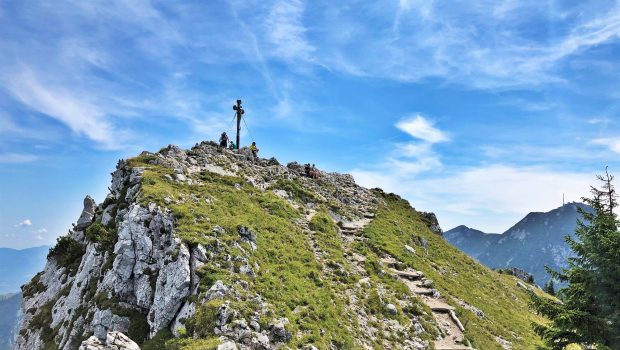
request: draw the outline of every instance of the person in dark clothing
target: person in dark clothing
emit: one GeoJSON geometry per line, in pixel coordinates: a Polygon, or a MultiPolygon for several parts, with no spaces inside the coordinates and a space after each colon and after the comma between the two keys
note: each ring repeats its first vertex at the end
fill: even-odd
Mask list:
{"type": "Polygon", "coordinates": [[[228,145],[229,139],[225,131],[221,135],[219,142],[220,147],[226,148],[228,145]]]}

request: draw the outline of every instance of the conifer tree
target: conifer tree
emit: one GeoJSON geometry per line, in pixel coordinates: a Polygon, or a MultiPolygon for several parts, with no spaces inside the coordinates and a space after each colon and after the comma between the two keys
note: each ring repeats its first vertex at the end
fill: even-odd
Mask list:
{"type": "Polygon", "coordinates": [[[554,296],[556,295],[554,282],[553,279],[550,279],[545,285],[543,289],[546,293],[547,293],[554,296]]]}
{"type": "Polygon", "coordinates": [[[549,324],[534,324],[535,331],[543,338],[546,345],[543,349],[563,350],[568,344],[580,344],[584,349],[611,350],[620,349],[620,241],[619,222],[614,210],[617,205],[617,196],[612,183],[613,177],[606,171],[605,175],[596,178],[604,183],[600,188],[591,187],[591,198],[583,198],[584,202],[594,208],[594,212],[580,211],[582,218],[578,223],[574,240],[569,235],[565,239],[575,254],[574,258],[569,258],[568,267],[559,271],[550,271],[554,280],[568,283],[566,287],[559,290],[557,294],[561,302],[531,294],[533,307],[550,320],[549,324]]]}

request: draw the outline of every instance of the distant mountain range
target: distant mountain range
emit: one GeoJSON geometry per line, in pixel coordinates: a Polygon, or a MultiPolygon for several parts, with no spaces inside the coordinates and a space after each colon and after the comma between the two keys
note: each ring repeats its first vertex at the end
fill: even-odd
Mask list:
{"type": "Polygon", "coordinates": [[[14,294],[0,295],[0,350],[11,350],[15,337],[17,333],[19,320],[21,316],[21,295],[19,292],[14,294]]]}
{"type": "Polygon", "coordinates": [[[20,250],[5,248],[0,248],[0,294],[16,293],[20,291],[20,286],[28,281],[38,272],[42,270],[45,265],[49,247],[45,246],[41,246],[20,250]]]}
{"type": "Polygon", "coordinates": [[[549,276],[545,269],[545,265],[557,270],[566,266],[566,260],[573,253],[563,238],[567,235],[574,235],[577,219],[581,217],[577,210],[578,207],[588,211],[594,210],[585,204],[571,202],[548,212],[533,212],[528,214],[521,220],[502,234],[487,233],[462,225],[445,232],[444,236],[447,241],[490,268],[499,268],[514,267],[519,268],[533,275],[537,284],[542,286],[549,280],[549,276]]]}

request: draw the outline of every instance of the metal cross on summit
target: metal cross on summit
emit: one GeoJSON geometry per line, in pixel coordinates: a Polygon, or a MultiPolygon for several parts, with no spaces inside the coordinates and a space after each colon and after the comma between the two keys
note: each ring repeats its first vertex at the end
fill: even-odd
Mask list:
{"type": "Polygon", "coordinates": [[[241,123],[241,119],[244,113],[244,110],[241,105],[242,102],[239,98],[236,102],[236,105],[233,105],[233,111],[234,109],[236,111],[237,123],[236,146],[238,150],[240,147],[240,137],[241,123]]]}

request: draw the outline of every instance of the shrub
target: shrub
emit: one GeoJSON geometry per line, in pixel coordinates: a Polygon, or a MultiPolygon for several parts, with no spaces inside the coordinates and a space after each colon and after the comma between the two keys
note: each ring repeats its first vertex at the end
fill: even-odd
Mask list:
{"type": "Polygon", "coordinates": [[[46,290],[46,286],[44,285],[40,282],[40,278],[43,272],[39,272],[38,274],[34,276],[30,282],[22,286],[22,294],[24,299],[31,297],[37,294],[46,290]]]}
{"type": "Polygon", "coordinates": [[[72,238],[68,235],[58,237],[55,247],[50,248],[47,258],[51,259],[55,259],[59,266],[66,267],[68,272],[73,276],[77,272],[83,255],[85,251],[84,246],[72,238]]]}
{"type": "Polygon", "coordinates": [[[116,228],[106,228],[99,222],[95,222],[87,228],[85,234],[87,238],[91,241],[99,244],[98,249],[102,251],[112,251],[115,244],[118,239],[118,234],[116,228]]]}

